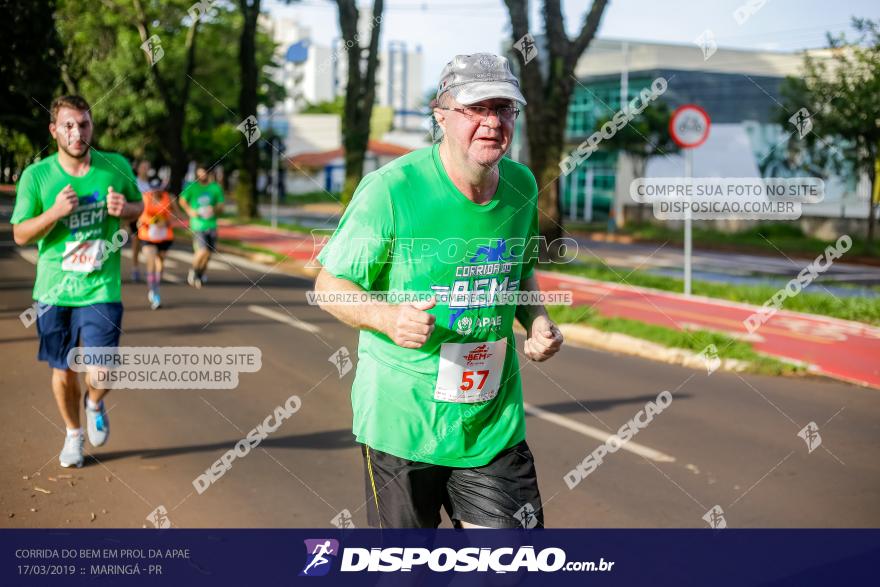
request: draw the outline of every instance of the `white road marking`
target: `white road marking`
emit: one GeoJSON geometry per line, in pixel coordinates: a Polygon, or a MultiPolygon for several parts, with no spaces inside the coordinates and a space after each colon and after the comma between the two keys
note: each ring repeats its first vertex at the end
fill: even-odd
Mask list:
{"type": "MultiPolygon", "coordinates": [[[[169,268],[176,268],[180,265],[178,263],[170,259],[166,255],[165,266],[169,268]]],[[[130,249],[125,249],[120,252],[123,256],[129,259],[132,259],[132,253],[130,249]]],[[[143,253],[141,253],[141,263],[143,263],[143,253]]]]}
{"type": "MultiPolygon", "coordinates": [[[[180,251],[172,249],[168,251],[168,257],[172,257],[183,262],[187,265],[192,265],[193,255],[191,252],[180,251]]],[[[218,259],[217,254],[213,254],[209,263],[208,270],[232,270],[228,263],[223,260],[218,259]]],[[[229,259],[230,255],[224,255],[224,259],[229,259]]]]}
{"type": "MultiPolygon", "coordinates": [[[[582,423],[567,417],[553,413],[528,403],[523,403],[526,412],[536,417],[591,438],[598,440],[604,443],[613,435],[607,432],[582,423]]],[[[675,462],[676,458],[633,441],[629,441],[621,445],[619,449],[628,451],[656,462],[675,462]]]]}
{"type": "MultiPolygon", "coordinates": [[[[284,273],[277,268],[277,263],[270,265],[253,261],[231,254],[224,254],[223,257],[224,261],[237,266],[243,268],[262,273],[267,274],[284,273]]],[[[212,259],[212,264],[214,261],[215,255],[212,259]]]]}
{"type": "Polygon", "coordinates": [[[182,283],[183,279],[174,274],[169,273],[167,272],[163,272],[162,277],[163,281],[167,281],[173,283],[182,283]]]}
{"type": "Polygon", "coordinates": [[[266,317],[292,326],[313,334],[320,332],[320,328],[295,317],[260,306],[253,305],[249,305],[248,310],[266,317]]]}

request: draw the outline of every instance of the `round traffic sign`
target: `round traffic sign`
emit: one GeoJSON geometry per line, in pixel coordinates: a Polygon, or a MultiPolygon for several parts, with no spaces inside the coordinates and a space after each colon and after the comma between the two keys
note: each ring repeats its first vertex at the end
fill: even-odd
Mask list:
{"type": "Polygon", "coordinates": [[[710,119],[706,111],[694,104],[689,104],[678,107],[671,115],[669,126],[669,130],[672,138],[677,145],[682,148],[694,148],[703,144],[708,139],[710,124],[710,119]]]}

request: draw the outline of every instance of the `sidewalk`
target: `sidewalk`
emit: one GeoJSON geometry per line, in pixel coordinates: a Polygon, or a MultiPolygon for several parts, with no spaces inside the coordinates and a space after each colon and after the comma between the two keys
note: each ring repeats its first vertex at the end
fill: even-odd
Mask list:
{"type": "MultiPolygon", "coordinates": [[[[592,280],[550,272],[540,271],[537,278],[543,290],[569,290],[573,292],[574,306],[594,306],[601,315],[632,319],[679,330],[701,328],[724,332],[750,341],[756,350],[778,357],[808,363],[816,373],[858,384],[880,389],[880,328],[840,319],[780,310],[752,335],[747,332],[743,321],[757,310],[757,306],[701,297],[686,298],[679,294],[592,280]]],[[[303,235],[256,225],[234,225],[221,221],[220,238],[240,241],[249,245],[265,248],[303,262],[313,258],[314,240],[311,235],[303,235]]]]}

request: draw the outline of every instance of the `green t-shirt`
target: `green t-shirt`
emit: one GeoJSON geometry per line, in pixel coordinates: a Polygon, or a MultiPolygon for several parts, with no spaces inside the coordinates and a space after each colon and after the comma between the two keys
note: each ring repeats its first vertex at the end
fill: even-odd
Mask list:
{"type": "Polygon", "coordinates": [[[80,198],[78,207],[69,215],[57,222],[53,229],[38,242],[39,253],[33,299],[47,304],[63,306],[82,306],[121,301],[120,245],[127,241],[127,233],[120,232],[119,218],[108,215],[106,201],[109,186],[124,195],[128,201],[138,201],[142,199],[129,163],[122,155],[92,149],[89,170],[81,177],[69,175],[61,166],[56,153],[28,167],[23,171],[16,188],[16,198],[11,223],[17,224],[41,214],[53,206],[57,195],[69,183],[80,198]]]}
{"type": "MultiPolygon", "coordinates": [[[[353,430],[359,442],[401,458],[447,466],[470,467],[485,465],[503,450],[525,439],[525,423],[521,383],[512,328],[516,305],[494,303],[487,297],[473,300],[444,294],[479,290],[518,291],[520,281],[532,275],[536,255],[524,255],[537,235],[537,185],[529,168],[505,158],[499,163],[500,181],[493,200],[482,206],[466,198],[448,178],[436,146],[415,151],[364,177],[332,238],[317,257],[328,272],[374,292],[436,292],[440,298],[429,312],[436,317],[435,330],[422,349],[408,349],[395,345],[385,334],[361,330],[357,368],[352,390],[353,430]],[[465,356],[487,355],[483,341],[502,363],[494,366],[496,396],[463,404],[436,393],[442,355],[467,343],[474,352],[465,356]]],[[[473,370],[462,385],[474,391],[483,383],[473,370]]],[[[460,373],[454,372],[456,387],[460,373]]]]}
{"type": "Polygon", "coordinates": [[[187,203],[196,212],[196,216],[189,219],[192,231],[202,231],[215,230],[217,226],[217,219],[214,212],[214,206],[223,202],[223,192],[221,186],[215,182],[204,185],[198,182],[192,182],[184,189],[181,195],[187,203]]]}

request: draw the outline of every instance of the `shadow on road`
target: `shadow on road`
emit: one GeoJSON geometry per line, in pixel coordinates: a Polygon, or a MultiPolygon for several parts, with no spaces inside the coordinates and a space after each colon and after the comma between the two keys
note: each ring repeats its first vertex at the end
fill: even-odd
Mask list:
{"type": "MultiPolygon", "coordinates": [[[[337,450],[356,447],[353,434],[350,429],[338,429],[299,435],[290,435],[276,438],[268,437],[259,444],[259,448],[298,449],[337,450]]],[[[88,462],[94,462],[97,458],[101,463],[131,457],[139,457],[143,459],[153,459],[187,454],[219,451],[224,452],[233,448],[240,438],[236,438],[212,443],[154,449],[140,449],[106,452],[88,456],[88,462]]]]}
{"type": "MultiPolygon", "coordinates": [[[[604,411],[622,405],[632,404],[643,405],[649,402],[656,402],[658,396],[651,394],[627,398],[580,401],[561,402],[550,404],[534,404],[540,408],[557,414],[574,413],[578,413],[587,410],[591,412],[604,411]]],[[[690,398],[692,394],[682,393],[675,393],[675,399],[678,400],[690,398]]],[[[526,413],[527,417],[531,417],[531,414],[526,413]]]]}

